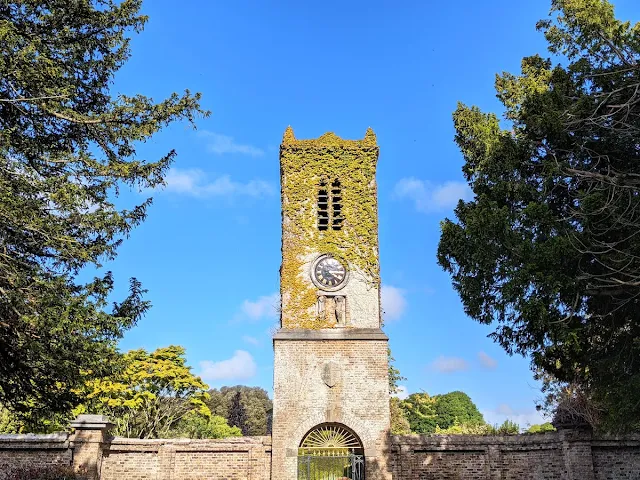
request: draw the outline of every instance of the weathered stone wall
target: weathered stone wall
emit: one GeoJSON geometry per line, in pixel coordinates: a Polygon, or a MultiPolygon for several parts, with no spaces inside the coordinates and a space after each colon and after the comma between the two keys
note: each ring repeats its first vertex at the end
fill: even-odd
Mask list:
{"type": "MultiPolygon", "coordinates": [[[[429,436],[411,435],[390,437],[388,466],[392,469],[395,480],[640,480],[640,435],[592,438],[589,432],[561,431],[537,435],[501,436],[429,436]]],[[[63,433],[50,435],[0,435],[0,480],[10,478],[11,471],[24,467],[71,466],[78,468],[87,460],[96,465],[100,480],[193,480],[197,479],[270,480],[271,437],[247,437],[217,440],[190,440],[186,439],[146,440],[107,437],[98,447],[94,460],[78,453],[89,451],[80,438],[63,433]]],[[[376,463],[368,463],[367,478],[375,476],[376,463]]],[[[297,478],[295,472],[287,478],[297,478]]]]}
{"type": "Polygon", "coordinates": [[[325,423],[341,424],[353,431],[359,438],[364,448],[368,480],[389,479],[386,463],[388,450],[389,406],[387,348],[387,337],[378,329],[336,329],[318,331],[280,330],[274,338],[275,363],[274,374],[273,447],[272,480],[288,480],[296,478],[298,447],[305,436],[312,428],[325,423]],[[328,367],[332,372],[332,380],[328,384],[324,374],[328,367]]]}
{"type": "Polygon", "coordinates": [[[564,430],[537,435],[497,436],[440,436],[408,435],[391,437],[391,455],[394,480],[621,480],[640,480],[640,435],[619,437],[592,438],[589,431],[564,430]]]}
{"type": "Polygon", "coordinates": [[[593,460],[593,464],[596,480],[623,480],[640,479],[640,435],[634,436],[595,438],[591,445],[593,460]]]}
{"type": "Polygon", "coordinates": [[[0,435],[0,480],[10,477],[11,473],[22,468],[65,466],[70,466],[87,471],[86,464],[97,465],[94,478],[102,480],[217,480],[269,480],[271,465],[271,437],[243,437],[218,440],[197,440],[181,439],[143,440],[117,437],[106,439],[94,452],[94,458],[88,458],[86,445],[65,433],[50,435],[0,435]]]}
{"type": "Polygon", "coordinates": [[[245,479],[256,480],[269,480],[271,464],[271,437],[244,437],[219,440],[191,440],[187,439],[157,440],[142,440],[116,437],[103,446],[100,480],[171,480],[175,479],[186,480],[214,479],[237,480],[245,479]]]}
{"type": "Polygon", "coordinates": [[[69,442],[69,435],[65,433],[45,435],[0,435],[0,480],[4,480],[13,471],[17,469],[62,466],[70,466],[72,461],[72,452],[69,442]]]}

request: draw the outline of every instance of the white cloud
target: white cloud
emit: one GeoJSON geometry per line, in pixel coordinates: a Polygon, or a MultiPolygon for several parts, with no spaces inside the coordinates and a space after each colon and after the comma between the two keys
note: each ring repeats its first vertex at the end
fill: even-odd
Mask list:
{"type": "Polygon", "coordinates": [[[233,181],[229,175],[222,175],[212,179],[209,179],[206,173],[198,169],[190,169],[184,170],[173,168],[167,173],[165,180],[166,182],[165,191],[174,193],[190,195],[195,197],[238,196],[260,197],[274,194],[275,190],[273,186],[268,182],[259,179],[255,179],[245,183],[233,181]]]}
{"type": "Polygon", "coordinates": [[[406,305],[406,301],[403,290],[389,285],[382,285],[381,294],[381,301],[385,319],[392,321],[400,318],[404,312],[406,305]]]}
{"type": "Polygon", "coordinates": [[[401,179],[397,182],[394,189],[394,195],[398,198],[407,198],[413,201],[416,209],[420,212],[426,213],[454,208],[459,199],[470,200],[473,195],[467,183],[458,181],[449,181],[442,184],[436,184],[410,177],[401,179]]]}
{"type": "Polygon", "coordinates": [[[257,366],[251,354],[243,350],[237,350],[230,359],[215,362],[209,361],[201,361],[200,364],[201,371],[200,376],[206,380],[226,380],[230,379],[239,380],[243,380],[251,378],[256,375],[257,366]]]}
{"type": "Polygon", "coordinates": [[[482,367],[489,370],[492,370],[496,368],[498,363],[497,362],[494,358],[490,357],[489,355],[482,351],[481,350],[478,354],[478,358],[482,367]]]}
{"type": "Polygon", "coordinates": [[[500,425],[507,419],[516,423],[523,429],[527,429],[529,425],[545,423],[550,420],[546,418],[541,413],[534,408],[524,409],[514,409],[507,404],[504,403],[497,406],[497,408],[492,410],[483,410],[482,413],[487,423],[500,425]]]}
{"type": "Polygon", "coordinates": [[[449,357],[441,356],[431,363],[431,368],[440,373],[453,373],[461,371],[469,370],[469,365],[467,361],[461,358],[457,357],[449,357]]]}
{"type": "Polygon", "coordinates": [[[242,337],[243,341],[247,343],[252,345],[257,346],[261,343],[260,342],[257,338],[250,336],[246,335],[242,337]]]}
{"type": "Polygon", "coordinates": [[[207,149],[212,153],[220,155],[231,153],[232,154],[239,154],[253,156],[260,156],[264,155],[264,151],[261,149],[252,145],[237,143],[233,137],[205,130],[199,132],[199,136],[206,138],[208,140],[207,149]]]}
{"type": "Polygon", "coordinates": [[[274,293],[267,296],[260,296],[256,301],[244,300],[241,310],[244,315],[250,319],[255,320],[260,320],[264,318],[276,318],[278,314],[280,305],[280,297],[278,293],[274,293]]]}
{"type": "Polygon", "coordinates": [[[393,397],[397,397],[401,400],[407,399],[409,395],[407,387],[403,385],[398,385],[396,393],[392,394],[393,397]]]}

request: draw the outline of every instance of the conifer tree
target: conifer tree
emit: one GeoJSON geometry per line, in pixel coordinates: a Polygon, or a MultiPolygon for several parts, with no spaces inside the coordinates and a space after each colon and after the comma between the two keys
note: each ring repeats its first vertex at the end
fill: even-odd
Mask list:
{"type": "Polygon", "coordinates": [[[174,94],[158,103],[142,95],[116,95],[111,92],[114,75],[130,57],[129,34],[140,32],[148,18],[140,14],[141,0],[24,0],[0,2],[0,402],[11,409],[39,409],[48,414],[64,411],[79,401],[75,393],[88,376],[107,377],[117,363],[115,344],[125,330],[133,326],[149,307],[141,283],[131,278],[129,295],[114,302],[108,301],[116,281],[108,271],[89,281],[78,279],[78,273],[114,258],[123,239],[145,219],[151,198],[127,208],[116,208],[114,198],[122,188],[148,189],[162,184],[166,172],[177,152],[170,150],[159,159],[142,159],[137,147],[171,122],[183,120],[192,122],[197,114],[208,114],[199,107],[199,94],[174,94]]]}
{"type": "Polygon", "coordinates": [[[613,5],[605,0],[553,0],[551,18],[538,23],[554,59],[536,55],[523,58],[521,74],[502,73],[496,77],[497,96],[504,106],[504,123],[494,114],[460,104],[454,115],[455,139],[466,161],[462,170],[475,196],[471,202],[460,202],[455,210],[456,220],[444,219],[437,258],[440,264],[450,274],[468,315],[479,322],[496,326],[492,337],[509,352],[531,355],[534,370],[550,383],[550,391],[559,390],[588,401],[598,412],[603,425],[612,429],[640,428],[640,319],[638,307],[640,296],[640,105],[640,26],[615,18],[613,5]]]}
{"type": "Polygon", "coordinates": [[[242,391],[238,390],[232,399],[229,412],[229,417],[228,422],[230,427],[237,427],[241,430],[243,435],[247,435],[248,431],[247,416],[245,408],[241,400],[241,392],[242,391]]]}

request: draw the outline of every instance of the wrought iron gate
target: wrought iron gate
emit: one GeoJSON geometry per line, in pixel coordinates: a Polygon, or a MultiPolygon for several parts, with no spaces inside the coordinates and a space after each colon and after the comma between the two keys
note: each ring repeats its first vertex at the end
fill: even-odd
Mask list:
{"type": "Polygon", "coordinates": [[[298,480],[341,480],[345,479],[356,480],[364,480],[364,455],[347,454],[336,456],[302,455],[298,455],[298,480]]]}
{"type": "Polygon", "coordinates": [[[358,437],[351,430],[340,424],[322,424],[309,431],[301,443],[298,452],[298,480],[365,480],[364,449],[358,437]]]}

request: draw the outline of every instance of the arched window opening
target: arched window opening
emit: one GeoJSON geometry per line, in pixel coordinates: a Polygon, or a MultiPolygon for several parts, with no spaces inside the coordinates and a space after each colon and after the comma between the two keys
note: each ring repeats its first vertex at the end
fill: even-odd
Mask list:
{"type": "Polygon", "coordinates": [[[325,231],[329,229],[336,230],[341,230],[343,223],[343,217],[342,190],[340,181],[336,179],[333,182],[323,178],[319,183],[318,187],[317,206],[317,222],[318,230],[325,231]]]}
{"type": "Polygon", "coordinates": [[[298,480],[336,480],[341,479],[364,480],[364,451],[362,443],[353,431],[340,424],[322,424],[309,431],[303,439],[298,450],[298,480]]]}

